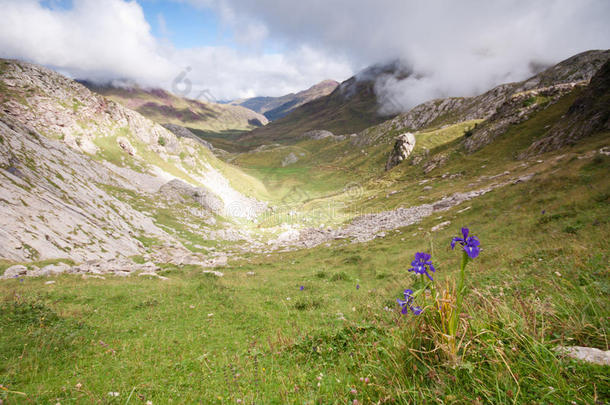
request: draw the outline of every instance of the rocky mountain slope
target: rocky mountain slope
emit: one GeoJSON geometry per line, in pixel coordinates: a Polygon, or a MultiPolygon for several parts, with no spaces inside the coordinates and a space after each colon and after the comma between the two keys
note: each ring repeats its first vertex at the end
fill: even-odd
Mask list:
{"type": "Polygon", "coordinates": [[[235,100],[231,104],[243,106],[264,115],[271,121],[274,121],[285,116],[298,107],[315,100],[321,97],[326,96],[333,92],[338,87],[339,83],[333,80],[325,80],[301,92],[288,94],[280,97],[256,97],[243,100],[235,100]]]}
{"type": "Polygon", "coordinates": [[[543,138],[535,142],[528,150],[528,154],[535,154],[557,149],[567,145],[571,145],[579,140],[601,131],[610,131],[610,62],[606,62],[593,77],[583,93],[572,105],[567,112],[546,134],[543,138]]]}
{"type": "Polygon", "coordinates": [[[119,87],[108,85],[98,85],[88,82],[81,82],[93,91],[119,103],[130,109],[137,111],[146,117],[160,124],[173,124],[208,132],[237,131],[245,131],[257,128],[268,123],[268,119],[263,115],[243,106],[217,103],[191,99],[178,96],[161,89],[145,89],[137,86],[119,87]]]}
{"type": "MultiPolygon", "coordinates": [[[[516,110],[516,104],[532,97],[537,90],[546,94],[539,97],[536,103],[528,102],[529,112],[548,105],[570,90],[572,86],[585,85],[593,75],[610,57],[610,50],[591,50],[571,57],[521,82],[502,84],[480,95],[472,97],[454,97],[430,100],[394,117],[379,117],[374,87],[375,80],[381,75],[388,74],[407,77],[410,72],[398,63],[371,67],[343,83],[331,94],[294,110],[291,114],[267,126],[243,135],[240,141],[256,145],[273,142],[294,142],[300,140],[303,133],[313,130],[326,130],[338,135],[358,133],[354,144],[371,144],[379,141],[383,138],[390,142],[400,132],[414,131],[478,119],[484,120],[489,118],[506,103],[514,106],[504,107],[505,114],[524,119],[526,115],[516,110]]],[[[473,137],[466,144],[470,150],[482,146],[493,138],[488,132],[499,133],[506,128],[504,124],[495,129],[477,128],[473,137]]]]}
{"type": "Polygon", "coordinates": [[[162,180],[142,174],[140,178],[125,177],[102,164],[69,147],[59,140],[49,139],[33,128],[24,125],[8,114],[3,113],[0,117],[0,213],[1,230],[0,235],[0,257],[20,261],[69,257],[78,262],[98,258],[112,258],[118,255],[136,255],[144,249],[139,237],[155,237],[167,243],[173,243],[173,238],[154,224],[149,218],[108,194],[103,186],[114,186],[134,190],[162,184],[162,180]]]}
{"type": "Polygon", "coordinates": [[[146,252],[146,243],[177,247],[184,250],[177,226],[196,226],[202,235],[223,236],[219,231],[233,229],[230,223],[217,220],[216,214],[229,218],[252,218],[266,209],[266,205],[243,193],[255,194],[258,181],[232,168],[219,160],[201,143],[191,138],[180,137],[137,113],[90,91],[81,85],[45,68],[21,62],[1,60],[0,67],[0,216],[3,225],[0,234],[1,257],[13,260],[40,260],[65,257],[80,261],[133,255],[146,252]],[[190,187],[205,191],[206,198],[180,205],[160,189],[164,184],[178,179],[190,187]],[[171,206],[175,208],[171,225],[164,224],[158,211],[171,206]]]}
{"type": "MultiPolygon", "coordinates": [[[[291,235],[275,239],[279,233],[294,232],[277,221],[283,207],[275,207],[268,218],[261,215],[268,209],[264,199],[285,205],[294,216],[294,209],[315,209],[316,200],[345,197],[350,204],[370,202],[349,195],[347,181],[366,182],[403,172],[406,165],[419,167],[427,175],[448,164],[452,154],[442,146],[454,141],[472,153],[510,133],[516,126],[551,109],[562,111],[554,105],[577,101],[561,119],[549,121],[536,139],[549,139],[532,147],[535,152],[571,141],[608,127],[607,51],[592,51],[575,56],[523,82],[501,85],[477,97],[433,100],[385,122],[348,136],[313,130],[300,132],[294,145],[265,145],[245,154],[229,154],[227,158],[242,167],[238,168],[225,163],[212,154],[217,150],[181,126],[166,123],[166,128],[131,110],[47,69],[17,61],[2,61],[0,65],[0,153],[0,211],[3,215],[0,256],[13,260],[27,260],[69,257],[77,261],[149,254],[151,245],[179,247],[181,258],[190,250],[208,252],[212,241],[220,240],[242,245],[239,249],[266,251],[283,248],[291,235]],[[415,143],[410,142],[410,157],[397,159],[385,176],[384,172],[397,135],[413,130],[415,143]],[[251,234],[245,226],[244,220],[257,221],[257,229],[251,234]],[[605,67],[588,83],[597,67],[605,67]],[[272,239],[268,248],[263,248],[267,236],[272,239]]],[[[368,85],[355,80],[343,84],[332,93],[343,92],[345,109],[353,107],[352,101],[364,95],[368,85]]],[[[361,240],[368,231],[391,229],[369,221],[353,228],[361,240]]],[[[384,215],[369,220],[387,222],[384,215]]],[[[312,219],[304,225],[315,226],[317,220],[312,219]]]]}
{"type": "Polygon", "coordinates": [[[300,138],[303,133],[314,130],[325,130],[340,134],[347,134],[360,131],[393,117],[396,114],[386,115],[380,115],[375,89],[376,79],[383,75],[391,75],[402,78],[406,77],[411,73],[400,62],[395,61],[391,63],[372,66],[343,82],[330,94],[296,108],[288,115],[264,127],[243,135],[239,141],[255,145],[279,141],[288,141],[300,138]]]}
{"type": "Polygon", "coordinates": [[[475,128],[471,135],[465,140],[464,145],[469,152],[479,149],[505,133],[509,125],[513,125],[525,121],[534,112],[547,108],[559,100],[562,96],[571,92],[575,88],[586,86],[592,78],[610,58],[610,50],[602,51],[589,51],[581,53],[565,60],[522,82],[512,84],[510,91],[505,94],[501,104],[497,108],[493,115],[485,118],[489,118],[484,124],[475,128]]]}
{"type": "Polygon", "coordinates": [[[478,119],[487,121],[482,125],[477,127],[465,143],[468,150],[472,151],[485,145],[505,131],[508,125],[522,122],[534,112],[547,107],[574,88],[584,86],[610,57],[610,50],[594,50],[581,53],[563,61],[522,82],[502,84],[480,95],[472,97],[456,97],[431,100],[374,127],[368,128],[360,132],[354,140],[357,145],[372,144],[383,142],[391,142],[398,133],[438,127],[478,119]]]}

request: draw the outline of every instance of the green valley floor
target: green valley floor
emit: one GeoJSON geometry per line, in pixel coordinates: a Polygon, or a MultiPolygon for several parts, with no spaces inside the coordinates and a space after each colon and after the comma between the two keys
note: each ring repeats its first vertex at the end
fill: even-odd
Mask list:
{"type": "MultiPolygon", "coordinates": [[[[54,278],[25,278],[0,282],[0,399],[5,403],[200,404],[276,404],[463,403],[602,404],[610,402],[610,375],[608,367],[571,360],[554,349],[559,345],[593,347],[608,350],[610,275],[610,207],[610,156],[602,152],[609,136],[606,132],[566,149],[527,160],[535,173],[531,180],[502,187],[412,225],[386,232],[385,236],[362,244],[339,240],[292,252],[245,253],[221,269],[223,277],[205,274],[196,266],[161,265],[166,280],[142,277],[94,279],[65,275],[54,278]],[[429,308],[420,316],[402,315],[395,300],[417,281],[408,270],[415,251],[429,251],[436,266],[435,278],[442,284],[455,279],[461,254],[450,249],[450,240],[466,225],[481,240],[482,252],[468,268],[462,324],[467,327],[463,336],[460,362],[450,361],[427,323],[429,308]],[[447,220],[451,222],[433,233],[430,229],[447,220]]],[[[408,165],[365,184],[363,192],[378,196],[367,203],[371,208],[408,206],[467,189],[479,176],[519,170],[520,162],[505,152],[509,146],[530,144],[516,133],[510,142],[501,140],[470,156],[460,151],[456,139],[438,147],[455,150],[443,172],[462,173],[455,182],[408,165]],[[422,194],[420,180],[436,176],[432,188],[422,194]],[[399,194],[387,194],[402,184],[399,194]]],[[[513,131],[524,131],[536,121],[530,121],[513,131]]]]}

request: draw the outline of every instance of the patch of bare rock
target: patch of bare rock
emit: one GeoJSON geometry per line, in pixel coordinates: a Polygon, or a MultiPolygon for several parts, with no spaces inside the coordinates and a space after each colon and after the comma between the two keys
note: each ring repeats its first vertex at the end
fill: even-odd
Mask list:
{"type": "Polygon", "coordinates": [[[334,140],[335,141],[341,141],[346,139],[347,138],[343,135],[336,135],[329,131],[325,130],[312,130],[310,131],[304,132],[302,136],[308,138],[315,140],[330,139],[334,140]]]}
{"type": "Polygon", "coordinates": [[[577,346],[558,346],[555,350],[559,353],[565,355],[574,359],[588,362],[596,364],[610,366],[610,350],[604,351],[596,348],[577,346]]]}
{"type": "Polygon", "coordinates": [[[17,265],[7,268],[4,273],[0,278],[5,279],[28,277],[45,277],[63,275],[61,274],[91,275],[104,276],[111,275],[127,277],[135,274],[161,277],[156,272],[160,269],[157,265],[151,262],[147,262],[142,264],[135,263],[129,259],[120,258],[111,260],[91,260],[78,265],[73,266],[63,263],[51,264],[41,268],[34,266],[27,267],[22,265],[17,265]]]}
{"type": "MultiPolygon", "coordinates": [[[[333,240],[344,239],[349,239],[354,243],[366,242],[376,238],[385,236],[385,232],[417,223],[436,212],[445,211],[464,202],[478,197],[498,188],[530,180],[534,176],[529,174],[492,184],[483,188],[462,193],[458,192],[430,204],[424,204],[407,208],[398,208],[393,210],[359,216],[346,226],[337,229],[325,228],[310,228],[300,231],[298,240],[293,237],[286,243],[301,247],[310,248],[333,240]]],[[[440,223],[438,230],[450,224],[440,223]]]]}
{"type": "Polygon", "coordinates": [[[416,141],[414,135],[408,132],[398,136],[395,141],[394,147],[388,158],[385,169],[387,171],[391,169],[399,164],[409,157],[413,150],[415,146],[416,141]]]}

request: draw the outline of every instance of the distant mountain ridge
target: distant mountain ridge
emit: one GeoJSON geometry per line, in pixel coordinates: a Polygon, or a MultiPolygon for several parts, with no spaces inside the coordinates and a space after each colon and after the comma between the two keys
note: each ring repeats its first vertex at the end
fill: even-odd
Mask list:
{"type": "Polygon", "coordinates": [[[208,132],[239,131],[248,131],[267,124],[268,120],[265,116],[242,106],[201,101],[178,96],[159,88],[147,89],[135,85],[123,86],[115,86],[111,84],[101,85],[85,81],[79,81],[91,90],[140,113],[150,119],[161,124],[173,124],[208,132]]]}
{"type": "MultiPolygon", "coordinates": [[[[252,146],[273,142],[295,142],[302,138],[303,133],[313,130],[326,130],[338,135],[360,133],[353,142],[367,144],[376,143],[379,137],[389,138],[397,130],[413,131],[476,119],[488,119],[506,102],[514,95],[524,92],[568,83],[587,82],[610,57],[610,50],[589,50],[573,56],[521,82],[501,84],[480,95],[472,97],[453,97],[429,100],[402,114],[386,116],[379,115],[379,105],[374,88],[376,79],[384,75],[392,75],[398,79],[409,77],[411,73],[407,67],[399,61],[370,67],[344,82],[331,94],[297,108],[289,115],[264,127],[242,135],[240,140],[252,146]]],[[[477,128],[474,135],[467,143],[468,149],[476,149],[492,139],[495,135],[481,136],[485,126],[477,128]]]]}
{"type": "Polygon", "coordinates": [[[380,114],[375,89],[376,79],[382,75],[391,75],[400,79],[408,77],[411,73],[408,67],[400,61],[396,60],[389,63],[373,65],[341,83],[333,92],[296,108],[288,115],[276,121],[272,122],[264,128],[260,128],[243,135],[241,139],[245,143],[256,145],[272,141],[283,141],[299,138],[305,132],[316,130],[325,130],[340,134],[356,133],[393,117],[397,114],[384,115],[380,114]]]}
{"type": "Polygon", "coordinates": [[[292,93],[278,97],[256,97],[243,100],[235,100],[231,104],[245,107],[262,114],[271,121],[273,121],[283,117],[298,107],[309,102],[332,93],[337,87],[339,83],[333,80],[325,80],[307,89],[297,93],[292,93]]]}

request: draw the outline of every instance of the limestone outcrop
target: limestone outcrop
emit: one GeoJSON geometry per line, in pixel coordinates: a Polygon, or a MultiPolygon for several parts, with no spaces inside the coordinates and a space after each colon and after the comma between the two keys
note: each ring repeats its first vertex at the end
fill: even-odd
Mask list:
{"type": "Polygon", "coordinates": [[[386,171],[390,170],[408,158],[412,152],[415,146],[416,141],[414,135],[411,133],[405,133],[398,136],[395,141],[394,147],[389,157],[385,167],[386,171]]]}

